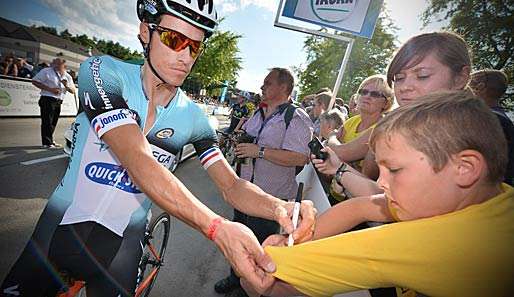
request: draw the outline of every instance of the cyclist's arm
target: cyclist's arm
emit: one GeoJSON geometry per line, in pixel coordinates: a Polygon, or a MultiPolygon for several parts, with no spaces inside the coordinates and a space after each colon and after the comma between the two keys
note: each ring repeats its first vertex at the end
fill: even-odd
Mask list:
{"type": "MultiPolygon", "coordinates": [[[[276,221],[289,233],[293,231],[291,218],[293,204],[279,199],[266,193],[257,186],[250,182],[238,177],[224,158],[212,164],[207,170],[207,172],[222,194],[223,198],[235,208],[249,215],[276,221]]],[[[312,229],[316,213],[311,201],[302,201],[300,213],[302,220],[300,224],[293,234],[294,238],[301,241],[305,238],[310,238],[312,233],[312,229]]]]}
{"type": "Polygon", "coordinates": [[[367,131],[357,138],[347,143],[342,144],[338,145],[329,145],[336,153],[341,160],[346,162],[350,162],[358,160],[364,159],[369,149],[368,143],[370,135],[372,130],[368,129],[367,131]]]}

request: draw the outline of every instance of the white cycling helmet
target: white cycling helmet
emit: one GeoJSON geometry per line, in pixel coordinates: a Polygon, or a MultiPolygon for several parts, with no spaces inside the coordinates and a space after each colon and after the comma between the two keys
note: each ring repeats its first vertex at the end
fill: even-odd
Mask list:
{"type": "Polygon", "coordinates": [[[137,0],[137,12],[139,20],[142,22],[152,23],[157,24],[161,15],[164,14],[168,14],[173,15],[182,19],[193,25],[198,27],[206,31],[206,37],[211,36],[216,27],[218,22],[217,13],[213,4],[213,0],[137,0]]]}

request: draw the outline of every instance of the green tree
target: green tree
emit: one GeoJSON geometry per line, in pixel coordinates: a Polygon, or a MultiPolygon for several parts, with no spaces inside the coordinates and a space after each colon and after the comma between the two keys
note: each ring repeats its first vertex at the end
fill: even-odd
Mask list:
{"type": "Polygon", "coordinates": [[[506,104],[513,108],[514,106],[514,85],[512,82],[514,78],[514,1],[494,0],[485,1],[477,0],[430,0],[428,8],[423,12],[422,19],[425,25],[431,22],[444,20],[449,21],[449,25],[445,29],[456,32],[462,35],[472,49],[474,69],[480,69],[489,68],[503,70],[509,78],[511,83],[507,92],[506,104]]]}
{"type": "Polygon", "coordinates": [[[238,55],[240,51],[238,45],[238,41],[242,36],[230,31],[216,31],[208,40],[205,44],[204,50],[202,54],[198,59],[194,67],[185,84],[186,87],[190,86],[189,91],[197,91],[198,88],[207,88],[210,95],[219,95],[221,89],[217,88],[211,89],[209,87],[215,85],[221,85],[226,81],[233,82],[236,80],[238,71],[242,68],[241,66],[242,60],[238,55]]]}
{"type": "MultiPolygon", "coordinates": [[[[384,10],[378,20],[372,39],[368,39],[356,37],[345,72],[343,80],[338,92],[338,96],[348,102],[350,96],[355,93],[362,80],[371,75],[384,73],[387,64],[395,48],[396,35],[395,34],[396,28],[391,19],[384,10]]],[[[307,37],[304,43],[304,49],[307,54],[306,66],[294,67],[299,80],[300,92],[300,98],[306,95],[314,93],[324,87],[328,87],[333,88],[347,44],[338,40],[311,35],[307,37]]]]}

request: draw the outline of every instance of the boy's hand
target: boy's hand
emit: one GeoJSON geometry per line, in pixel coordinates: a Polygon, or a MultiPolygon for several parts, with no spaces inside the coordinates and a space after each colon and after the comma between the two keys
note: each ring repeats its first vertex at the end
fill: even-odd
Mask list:
{"type": "Polygon", "coordinates": [[[342,164],[341,160],[339,158],[333,150],[330,147],[326,147],[320,150],[324,152],[328,153],[328,158],[324,161],[320,159],[315,159],[315,155],[311,155],[312,162],[318,171],[324,174],[331,176],[335,175],[335,174],[337,170],[342,164]]]}

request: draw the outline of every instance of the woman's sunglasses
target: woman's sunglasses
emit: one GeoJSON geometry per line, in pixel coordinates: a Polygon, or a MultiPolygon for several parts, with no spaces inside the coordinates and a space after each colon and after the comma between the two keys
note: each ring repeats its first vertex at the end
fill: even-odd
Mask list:
{"type": "Polygon", "coordinates": [[[191,58],[196,59],[203,49],[203,41],[194,40],[190,38],[179,32],[166,28],[155,25],[150,27],[152,29],[157,31],[159,35],[161,42],[169,48],[176,52],[179,52],[187,47],[189,47],[191,58]]]}
{"type": "Polygon", "coordinates": [[[387,98],[380,92],[374,91],[370,91],[366,89],[360,89],[359,91],[358,89],[358,94],[364,96],[368,95],[372,97],[379,98],[387,98]]]}

